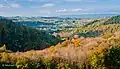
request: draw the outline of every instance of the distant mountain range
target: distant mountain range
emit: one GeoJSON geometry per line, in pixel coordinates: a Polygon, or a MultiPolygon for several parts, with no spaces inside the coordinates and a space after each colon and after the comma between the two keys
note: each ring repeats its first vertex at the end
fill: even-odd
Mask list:
{"type": "MultiPolygon", "coordinates": [[[[51,16],[47,17],[43,16],[42,17],[40,16],[30,17],[26,17],[25,18],[34,20],[37,19],[60,19],[73,18],[106,18],[118,15],[120,14],[81,14],[79,15],[62,15],[54,17],[53,16],[49,17],[51,16]]],[[[13,16],[15,17],[6,17],[9,19],[17,19],[15,18],[21,19],[25,17],[18,16],[13,16]]],[[[3,18],[1,15],[0,18],[3,18]]]]}
{"type": "Polygon", "coordinates": [[[119,14],[82,14],[80,15],[62,15],[59,17],[64,17],[64,18],[68,17],[73,18],[102,18],[106,17],[104,18],[115,16],[119,14]]]}

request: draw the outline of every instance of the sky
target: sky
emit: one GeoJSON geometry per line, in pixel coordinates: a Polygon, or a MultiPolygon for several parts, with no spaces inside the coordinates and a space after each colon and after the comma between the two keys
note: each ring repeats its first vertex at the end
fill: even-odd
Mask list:
{"type": "Polygon", "coordinates": [[[0,16],[51,16],[68,15],[73,15],[90,14],[120,14],[120,0],[0,0],[0,16]]]}

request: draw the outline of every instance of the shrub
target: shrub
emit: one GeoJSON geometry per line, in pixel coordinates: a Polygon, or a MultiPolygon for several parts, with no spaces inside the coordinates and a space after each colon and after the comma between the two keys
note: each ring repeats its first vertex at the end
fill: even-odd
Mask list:
{"type": "Polygon", "coordinates": [[[31,62],[29,62],[28,65],[28,69],[42,69],[41,66],[42,68],[42,63],[33,61],[31,62]]]}
{"type": "Polygon", "coordinates": [[[109,52],[105,57],[105,63],[106,67],[108,67],[110,69],[119,69],[120,67],[120,47],[114,47],[110,49],[109,52]]]}
{"type": "Polygon", "coordinates": [[[106,39],[110,38],[113,34],[111,33],[107,33],[102,36],[102,37],[106,39]]]}
{"type": "Polygon", "coordinates": [[[73,39],[72,42],[74,43],[75,47],[78,47],[80,43],[80,40],[78,39],[73,39]]]}
{"type": "Polygon", "coordinates": [[[56,67],[55,63],[53,63],[51,59],[45,59],[43,60],[45,67],[45,69],[55,69],[56,67]]]}
{"type": "Polygon", "coordinates": [[[28,62],[29,64],[28,59],[23,58],[23,59],[17,61],[16,64],[17,68],[20,69],[28,69],[29,68],[28,64],[28,62]]]}
{"type": "Polygon", "coordinates": [[[100,69],[104,67],[104,52],[100,49],[102,51],[91,52],[89,56],[89,61],[88,59],[89,63],[93,69],[95,69],[100,68],[100,69]]]}
{"type": "Polygon", "coordinates": [[[5,52],[6,50],[6,45],[5,44],[1,47],[0,48],[0,52],[5,52]]]}
{"type": "Polygon", "coordinates": [[[65,69],[71,69],[70,65],[69,64],[65,64],[65,69]]]}
{"type": "Polygon", "coordinates": [[[0,60],[3,64],[4,62],[9,63],[9,54],[5,52],[4,52],[1,54],[2,58],[0,60]]]}
{"type": "Polygon", "coordinates": [[[55,46],[51,46],[48,50],[51,52],[55,51],[56,46],[55,48],[55,46]]]}
{"type": "Polygon", "coordinates": [[[64,41],[61,45],[63,47],[67,47],[69,43],[69,40],[64,41]]]}
{"type": "Polygon", "coordinates": [[[58,63],[60,64],[57,64],[57,69],[72,69],[71,66],[72,65],[62,63],[58,63]]]}

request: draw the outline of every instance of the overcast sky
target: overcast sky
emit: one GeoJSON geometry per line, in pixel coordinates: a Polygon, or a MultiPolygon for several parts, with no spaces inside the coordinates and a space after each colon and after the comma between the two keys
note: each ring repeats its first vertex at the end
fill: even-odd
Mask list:
{"type": "Polygon", "coordinates": [[[18,15],[23,16],[52,16],[67,15],[73,15],[88,14],[94,14],[92,13],[97,14],[119,14],[120,12],[120,0],[0,0],[0,15],[5,16],[14,16],[18,15]]]}

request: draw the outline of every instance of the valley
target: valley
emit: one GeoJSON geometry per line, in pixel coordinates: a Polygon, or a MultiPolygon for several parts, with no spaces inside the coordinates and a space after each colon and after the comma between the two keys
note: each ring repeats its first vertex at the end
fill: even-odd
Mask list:
{"type": "Polygon", "coordinates": [[[32,20],[34,21],[26,20],[20,20],[14,21],[15,19],[8,18],[3,16],[0,20],[0,46],[1,44],[0,51],[0,68],[4,68],[3,67],[7,69],[9,67],[9,69],[60,69],[112,69],[119,69],[120,53],[120,15],[116,15],[118,16],[114,16],[105,18],[93,19],[95,18],[89,19],[83,19],[79,18],[75,19],[67,19],[65,18],[59,22],[59,18],[58,20],[51,20],[52,16],[51,18],[44,21],[45,20],[36,20],[38,21],[32,20]],[[57,30],[52,30],[54,26],[57,30]],[[46,27],[46,29],[41,29],[39,28],[46,27]],[[11,65],[13,66],[5,66],[7,63],[7,65],[11,65]]]}

